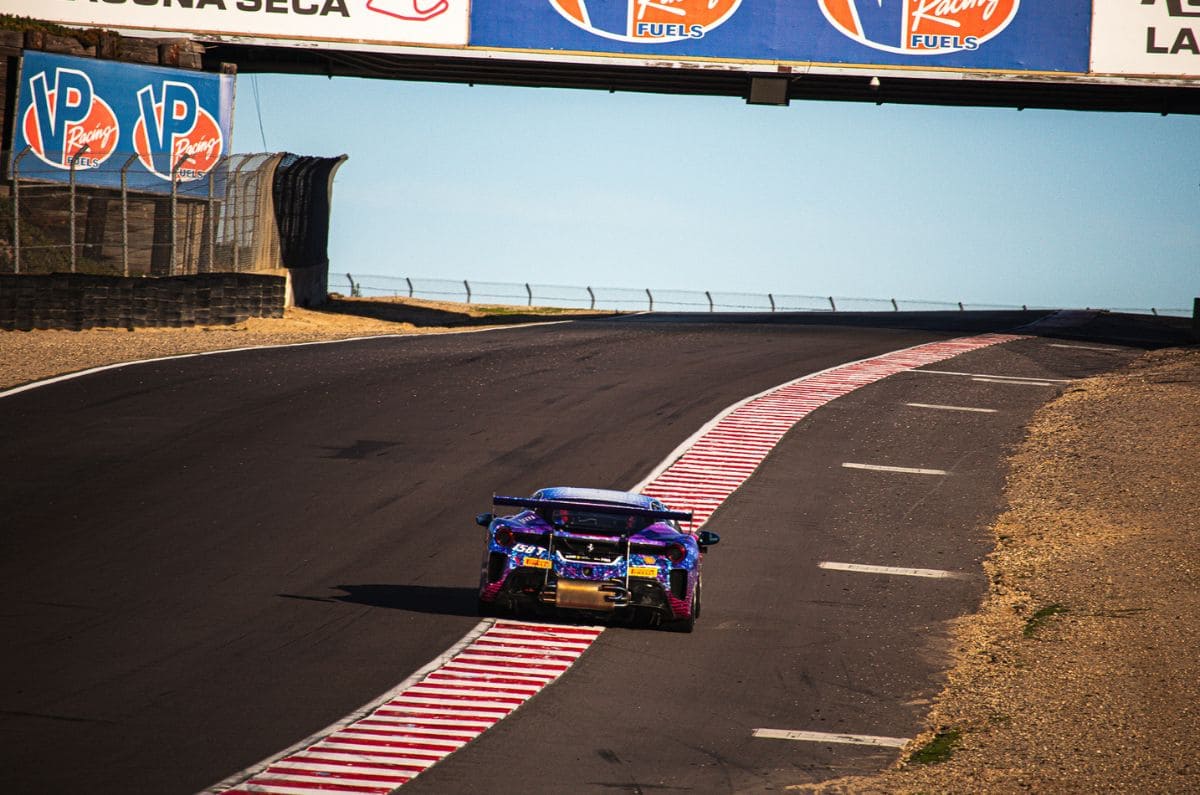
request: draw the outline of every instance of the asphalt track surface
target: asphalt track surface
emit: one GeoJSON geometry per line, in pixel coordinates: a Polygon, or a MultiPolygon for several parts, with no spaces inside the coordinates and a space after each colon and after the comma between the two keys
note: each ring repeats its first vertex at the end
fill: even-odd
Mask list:
{"type": "MultiPolygon", "coordinates": [[[[6,645],[0,718],[5,792],[195,792],[296,742],[385,692],[472,629],[482,533],[470,520],[494,492],[524,493],[554,483],[627,488],[721,409],[749,395],[810,372],[919,343],[1014,326],[1022,318],[961,316],[891,328],[649,318],[231,353],[109,370],[0,400],[0,584],[6,645]]],[[[519,792],[767,789],[886,765],[895,751],[752,738],[759,727],[906,736],[915,732],[944,665],[946,621],[973,609],[982,593],[987,524],[999,509],[1004,457],[1034,409],[1061,390],[912,372],[863,388],[804,419],[708,525],[724,536],[706,563],[704,614],[694,635],[618,629],[607,632],[567,675],[509,718],[405,787],[418,792],[519,792]],[[967,578],[933,581],[819,570],[820,560],[953,569],[967,578]],[[934,479],[844,469],[842,461],[947,468],[952,475],[934,479]],[[915,409],[903,402],[997,406],[994,416],[915,409]]],[[[956,357],[939,369],[1072,379],[1112,368],[1137,353],[1054,347],[1034,338],[956,357]]]]}

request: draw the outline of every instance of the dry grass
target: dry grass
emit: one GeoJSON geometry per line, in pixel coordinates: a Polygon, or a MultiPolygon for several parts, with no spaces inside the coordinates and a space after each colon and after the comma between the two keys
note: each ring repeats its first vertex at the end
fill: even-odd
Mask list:
{"type": "Polygon", "coordinates": [[[961,620],[956,629],[957,662],[929,720],[929,729],[906,749],[911,755],[940,732],[957,729],[959,737],[941,764],[901,763],[883,775],[793,787],[799,791],[870,793],[971,792],[1200,792],[1200,568],[1200,349],[1149,353],[1127,370],[1083,381],[1037,413],[1024,444],[1013,460],[1007,491],[1009,507],[994,526],[998,546],[985,565],[992,584],[981,613],[961,620]]]}
{"type": "MultiPolygon", "coordinates": [[[[1036,415],[1022,449],[1014,456],[1007,491],[1009,508],[994,526],[998,546],[985,565],[992,587],[980,613],[960,620],[955,632],[957,660],[924,734],[909,746],[912,754],[940,735],[956,734],[935,765],[900,764],[880,776],[795,786],[795,790],[829,792],[1200,792],[1200,786],[1200,592],[1200,349],[1150,353],[1125,371],[1084,381],[1036,415]]],[[[490,314],[486,307],[428,302],[341,299],[331,312],[293,309],[282,320],[252,320],[236,326],[173,330],[0,332],[0,388],[99,365],[186,352],[394,333],[411,334],[462,326],[554,318],[490,314]]]]}

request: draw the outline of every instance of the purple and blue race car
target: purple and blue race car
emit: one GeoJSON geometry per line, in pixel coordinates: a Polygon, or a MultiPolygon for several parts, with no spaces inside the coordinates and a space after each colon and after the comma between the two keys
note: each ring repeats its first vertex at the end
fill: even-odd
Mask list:
{"type": "Polygon", "coordinates": [[[524,509],[512,515],[479,514],[475,522],[487,528],[487,542],[481,570],[479,608],[482,615],[518,615],[551,612],[574,614],[590,619],[620,620],[691,633],[701,606],[701,564],[705,550],[719,541],[719,535],[708,531],[690,532],[679,525],[692,519],[691,513],[671,510],[658,499],[630,492],[583,488],[558,487],[541,489],[529,497],[494,496],[492,504],[524,509]]]}

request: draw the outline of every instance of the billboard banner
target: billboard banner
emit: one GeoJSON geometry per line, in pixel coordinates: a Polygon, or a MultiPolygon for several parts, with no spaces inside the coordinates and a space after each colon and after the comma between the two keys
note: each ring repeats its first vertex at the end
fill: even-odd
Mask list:
{"type": "Polygon", "coordinates": [[[68,182],[74,158],[76,183],[99,187],[120,188],[122,170],[128,162],[128,186],[137,190],[170,193],[172,173],[177,167],[180,194],[208,196],[208,175],[229,152],[233,121],[234,78],[230,76],[26,51],[22,59],[10,173],[15,162],[19,174],[31,179],[68,182]]]}
{"type": "Polygon", "coordinates": [[[183,32],[191,36],[219,35],[341,42],[461,46],[467,43],[470,0],[102,0],[4,0],[4,12],[64,24],[109,28],[183,32]]]}
{"type": "Polygon", "coordinates": [[[618,53],[652,57],[888,66],[1020,72],[1086,72],[1088,68],[1091,0],[1062,0],[1023,3],[1017,0],[731,0],[473,0],[471,45],[476,47],[588,53],[618,53]]]}
{"type": "Polygon", "coordinates": [[[1200,0],[1095,0],[1091,70],[1103,74],[1193,77],[1200,76],[1200,0]]]}

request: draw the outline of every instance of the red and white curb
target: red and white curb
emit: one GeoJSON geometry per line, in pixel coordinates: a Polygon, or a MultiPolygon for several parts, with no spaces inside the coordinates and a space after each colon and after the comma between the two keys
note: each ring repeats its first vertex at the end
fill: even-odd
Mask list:
{"type": "Polygon", "coordinates": [[[707,521],[715,510],[752,474],[781,439],[798,422],[818,408],[857,389],[898,373],[941,361],[966,352],[1021,338],[1013,335],[990,334],[916,346],[843,365],[803,377],[751,397],[725,410],[673,453],[634,490],[659,498],[677,509],[692,509],[696,527],[707,521]]]}
{"type": "MultiPolygon", "coordinates": [[[[602,627],[566,626],[489,619],[480,623],[462,642],[370,705],[268,761],[228,778],[205,793],[260,793],[276,795],[382,794],[392,792],[508,715],[565,672],[603,631],[602,627]]],[[[811,374],[747,398],[722,412],[672,453],[634,490],[659,498],[677,508],[691,508],[699,527],[756,469],[792,426],[816,409],[845,394],[889,376],[1020,337],[1011,335],[990,334],[916,346],[811,374]]]]}
{"type": "Polygon", "coordinates": [[[471,740],[505,717],[567,670],[603,630],[599,627],[546,625],[512,621],[496,621],[446,660],[412,684],[390,695],[364,716],[339,727],[313,742],[306,742],[272,762],[257,773],[227,786],[225,781],[209,792],[240,793],[268,793],[272,795],[329,795],[333,793],[389,793],[471,740]]]}

